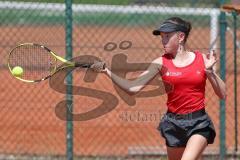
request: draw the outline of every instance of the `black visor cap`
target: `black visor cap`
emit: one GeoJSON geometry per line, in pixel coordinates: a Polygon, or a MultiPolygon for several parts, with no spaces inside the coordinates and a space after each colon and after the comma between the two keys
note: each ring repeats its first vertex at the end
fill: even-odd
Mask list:
{"type": "Polygon", "coordinates": [[[160,35],[162,31],[163,32],[167,32],[166,33],[170,32],[174,32],[178,31],[187,32],[187,28],[184,26],[183,25],[174,23],[170,21],[168,21],[164,22],[163,24],[161,24],[159,28],[155,30],[153,30],[153,35],[160,35]]]}

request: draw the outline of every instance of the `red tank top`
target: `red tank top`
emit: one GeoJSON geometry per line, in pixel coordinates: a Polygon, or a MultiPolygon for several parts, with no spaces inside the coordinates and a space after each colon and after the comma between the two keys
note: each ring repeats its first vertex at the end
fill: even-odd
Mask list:
{"type": "Polygon", "coordinates": [[[204,102],[205,98],[205,90],[206,80],[205,67],[203,57],[201,53],[199,52],[193,52],[195,53],[195,57],[194,61],[190,64],[184,67],[177,67],[173,64],[172,59],[168,54],[163,55],[162,57],[163,67],[166,67],[167,71],[163,73],[161,69],[162,77],[163,81],[167,82],[174,86],[172,91],[168,93],[168,99],[167,101],[168,111],[175,113],[182,114],[190,113],[204,108],[205,106],[204,102]]]}

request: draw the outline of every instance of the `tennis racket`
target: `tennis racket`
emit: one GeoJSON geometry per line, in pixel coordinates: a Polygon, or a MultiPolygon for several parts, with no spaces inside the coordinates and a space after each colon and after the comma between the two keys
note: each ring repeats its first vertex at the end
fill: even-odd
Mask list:
{"type": "MultiPolygon", "coordinates": [[[[71,62],[59,56],[55,53],[45,46],[39,44],[31,43],[25,43],[17,46],[10,51],[8,58],[8,67],[12,75],[19,80],[30,83],[39,82],[43,81],[49,78],[55,74],[56,73],[66,68],[67,67],[72,67],[91,68],[91,66],[95,63],[93,63],[71,62]],[[20,76],[16,76],[13,72],[13,68],[15,67],[18,66],[22,68],[23,72],[20,76]]],[[[98,67],[104,69],[105,67],[105,63],[103,62],[97,62],[98,67]]]]}

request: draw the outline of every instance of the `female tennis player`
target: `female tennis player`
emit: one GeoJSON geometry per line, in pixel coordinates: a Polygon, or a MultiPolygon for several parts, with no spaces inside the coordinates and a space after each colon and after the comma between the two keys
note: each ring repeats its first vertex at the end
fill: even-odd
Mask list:
{"type": "Polygon", "coordinates": [[[225,99],[226,95],[225,84],[216,73],[214,67],[217,60],[213,52],[208,53],[208,56],[197,51],[192,52],[185,49],[185,45],[191,30],[191,24],[188,22],[178,17],[172,17],[163,22],[158,29],[153,31],[153,35],[160,36],[161,38],[164,49],[164,54],[152,62],[147,70],[141,74],[136,79],[131,81],[122,78],[113,73],[107,67],[103,70],[93,67],[95,71],[102,71],[108,75],[115,83],[128,92],[136,93],[146,86],[147,83],[156,76],[161,76],[162,80],[167,82],[173,85],[173,90],[168,94],[167,106],[168,108],[166,113],[163,117],[158,128],[166,142],[168,158],[170,160],[196,160],[200,158],[204,150],[208,144],[212,144],[214,141],[216,133],[212,122],[205,110],[205,105],[204,101],[205,97],[205,88],[207,78],[210,82],[214,91],[219,98],[225,99]],[[168,70],[163,72],[163,65],[168,70]]]}

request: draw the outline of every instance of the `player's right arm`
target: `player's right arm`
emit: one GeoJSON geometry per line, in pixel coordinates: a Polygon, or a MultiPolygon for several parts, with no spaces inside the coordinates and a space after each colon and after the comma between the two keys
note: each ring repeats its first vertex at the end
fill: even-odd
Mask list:
{"type": "Polygon", "coordinates": [[[156,59],[149,65],[148,69],[138,76],[136,79],[132,80],[125,79],[121,77],[120,77],[107,68],[104,71],[114,82],[116,84],[123,89],[128,92],[132,93],[136,93],[138,92],[145,87],[147,83],[151,80],[158,74],[161,69],[162,65],[162,57],[160,57],[156,59]]]}

